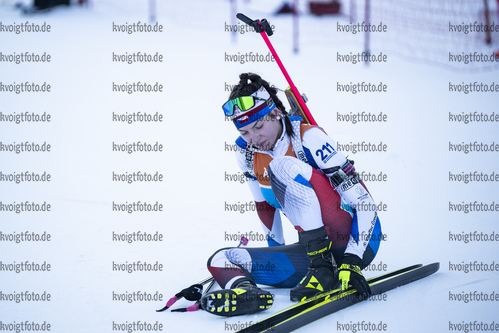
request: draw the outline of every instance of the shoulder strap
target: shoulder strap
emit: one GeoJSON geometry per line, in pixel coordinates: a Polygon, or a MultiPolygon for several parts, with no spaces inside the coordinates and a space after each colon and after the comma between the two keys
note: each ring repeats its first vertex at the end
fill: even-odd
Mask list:
{"type": "Polygon", "coordinates": [[[246,163],[248,174],[245,174],[247,177],[250,176],[249,178],[257,179],[255,174],[254,171],[254,162],[253,164],[254,156],[254,150],[253,146],[247,145],[245,153],[246,163]]]}
{"type": "Polygon", "coordinates": [[[291,138],[291,139],[293,150],[298,159],[308,164],[309,164],[305,153],[303,147],[301,133],[301,121],[299,120],[295,120],[297,121],[292,121],[294,135],[291,138]]]}
{"type": "Polygon", "coordinates": [[[237,141],[236,139],[236,144],[241,148],[245,150],[245,161],[248,172],[244,173],[246,177],[250,178],[257,179],[253,169],[254,148],[246,143],[246,142],[242,137],[238,137],[237,141]]]}

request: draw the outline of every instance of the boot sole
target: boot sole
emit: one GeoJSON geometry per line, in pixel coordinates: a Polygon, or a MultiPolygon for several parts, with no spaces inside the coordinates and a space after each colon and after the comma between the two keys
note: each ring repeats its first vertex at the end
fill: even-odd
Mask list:
{"type": "Polygon", "coordinates": [[[260,289],[256,290],[236,289],[222,289],[204,295],[201,300],[201,305],[204,310],[212,314],[227,317],[254,313],[269,309],[273,303],[273,297],[271,293],[260,289]]]}

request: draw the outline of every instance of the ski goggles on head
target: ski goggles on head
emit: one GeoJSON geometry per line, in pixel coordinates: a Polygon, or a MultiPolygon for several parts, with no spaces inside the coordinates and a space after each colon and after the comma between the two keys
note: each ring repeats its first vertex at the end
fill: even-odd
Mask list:
{"type": "Polygon", "coordinates": [[[235,107],[237,106],[240,111],[247,111],[254,107],[255,106],[257,102],[255,101],[268,101],[265,99],[253,96],[243,96],[228,101],[222,106],[225,116],[232,116],[234,115],[235,107]]]}
{"type": "Polygon", "coordinates": [[[245,112],[250,110],[257,105],[259,101],[263,102],[267,102],[268,104],[272,102],[270,95],[266,90],[260,89],[255,92],[249,96],[243,96],[232,99],[228,101],[222,106],[225,116],[232,117],[237,116],[245,112]]]}

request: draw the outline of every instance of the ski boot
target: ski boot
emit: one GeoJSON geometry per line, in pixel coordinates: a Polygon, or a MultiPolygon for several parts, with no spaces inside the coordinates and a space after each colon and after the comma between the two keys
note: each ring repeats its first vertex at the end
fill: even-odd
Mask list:
{"type": "Polygon", "coordinates": [[[207,293],[201,299],[201,307],[206,311],[212,314],[227,317],[247,314],[251,314],[268,309],[273,305],[273,297],[270,292],[260,289],[253,282],[245,281],[238,284],[235,288],[229,289],[223,289],[207,293]]]}
{"type": "Polygon", "coordinates": [[[310,262],[307,274],[298,285],[291,289],[290,294],[290,300],[298,302],[327,291],[333,290],[338,284],[338,273],[335,265],[333,265],[331,249],[331,241],[327,238],[327,233],[324,227],[299,233],[299,242],[306,247],[308,257],[310,262]]]}

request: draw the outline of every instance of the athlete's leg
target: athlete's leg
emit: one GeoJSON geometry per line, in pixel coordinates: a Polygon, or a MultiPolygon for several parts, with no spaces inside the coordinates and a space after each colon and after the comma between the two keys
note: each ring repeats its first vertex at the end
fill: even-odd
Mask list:
{"type": "Polygon", "coordinates": [[[336,261],[340,260],[343,255],[349,240],[352,224],[352,214],[344,210],[339,194],[334,190],[329,181],[324,175],[307,164],[293,157],[286,156],[274,159],[270,164],[269,172],[272,188],[281,206],[284,213],[299,232],[314,230],[324,227],[331,242],[331,250],[336,261]]]}
{"type": "Polygon", "coordinates": [[[258,248],[227,248],[217,251],[208,261],[208,268],[222,289],[207,293],[201,298],[201,306],[207,311],[215,315],[229,316],[254,313],[270,308],[273,303],[273,298],[270,292],[258,288],[255,284],[264,284],[279,287],[290,287],[296,284],[305,273],[308,265],[307,257],[303,248],[299,243],[293,245],[258,248]]]}
{"type": "Polygon", "coordinates": [[[282,246],[255,248],[226,248],[219,250],[211,256],[208,262],[208,268],[211,273],[219,285],[223,288],[230,289],[242,281],[251,281],[255,283],[277,287],[288,288],[295,286],[306,273],[308,265],[308,260],[303,246],[298,243],[282,246]]]}
{"type": "Polygon", "coordinates": [[[273,191],[284,213],[299,232],[300,243],[305,247],[309,261],[309,269],[306,275],[296,287],[292,289],[290,295],[292,300],[300,300],[305,297],[311,297],[324,291],[333,289],[337,282],[334,272],[334,266],[332,262],[332,254],[339,261],[343,255],[349,238],[352,222],[352,216],[347,212],[342,210],[341,199],[338,194],[331,186],[327,178],[307,164],[293,157],[285,156],[273,160],[269,166],[269,177],[273,191]]]}

